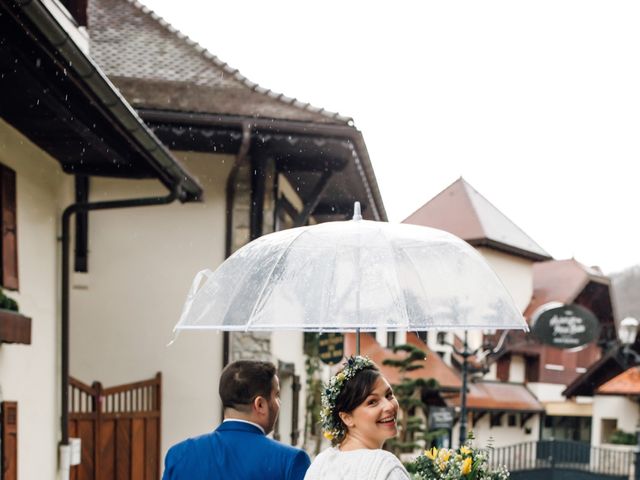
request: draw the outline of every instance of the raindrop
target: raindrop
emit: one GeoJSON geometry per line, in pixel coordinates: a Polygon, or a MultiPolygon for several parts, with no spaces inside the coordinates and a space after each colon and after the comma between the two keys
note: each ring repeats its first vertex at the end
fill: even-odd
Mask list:
{"type": "Polygon", "coordinates": [[[35,64],[37,68],[40,68],[41,64],[41,59],[39,58],[37,58],[35,64]]]}

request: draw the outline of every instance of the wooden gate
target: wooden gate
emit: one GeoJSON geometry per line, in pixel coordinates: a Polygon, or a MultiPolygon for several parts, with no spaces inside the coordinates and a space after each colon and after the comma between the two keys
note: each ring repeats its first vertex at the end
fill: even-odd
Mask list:
{"type": "Polygon", "coordinates": [[[81,437],[82,455],[81,464],[71,468],[71,480],[158,480],[160,469],[161,374],[159,372],[153,379],[104,389],[99,382],[95,382],[90,386],[70,377],[69,420],[69,437],[81,437]]]}

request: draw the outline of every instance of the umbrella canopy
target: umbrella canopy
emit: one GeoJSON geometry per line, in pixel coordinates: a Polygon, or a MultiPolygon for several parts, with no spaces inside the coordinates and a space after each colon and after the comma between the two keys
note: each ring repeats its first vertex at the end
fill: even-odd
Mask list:
{"type": "Polygon", "coordinates": [[[420,226],[361,220],[358,204],[352,221],[332,222],[280,231],[258,238],[237,251],[214,272],[205,269],[197,274],[175,330],[210,329],[233,331],[266,330],[344,331],[373,331],[381,327],[391,330],[520,329],[527,329],[526,323],[503,284],[481,255],[464,241],[444,231],[420,226]]]}

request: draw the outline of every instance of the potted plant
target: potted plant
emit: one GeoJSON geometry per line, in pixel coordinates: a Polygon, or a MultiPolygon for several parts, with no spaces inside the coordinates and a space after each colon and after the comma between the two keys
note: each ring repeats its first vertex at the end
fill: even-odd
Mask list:
{"type": "Polygon", "coordinates": [[[19,313],[19,307],[17,302],[13,299],[5,295],[0,287],[0,343],[14,343],[31,344],[31,319],[19,313]]]}

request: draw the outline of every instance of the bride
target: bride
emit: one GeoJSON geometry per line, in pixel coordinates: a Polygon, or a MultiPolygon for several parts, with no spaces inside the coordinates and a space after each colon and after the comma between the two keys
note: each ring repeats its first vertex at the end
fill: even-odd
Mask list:
{"type": "Polygon", "coordinates": [[[392,454],[382,449],[384,441],[397,435],[396,419],[398,410],[398,403],[388,382],[382,375],[375,363],[363,355],[348,358],[342,370],[332,377],[322,393],[322,402],[321,421],[325,437],[331,441],[333,446],[318,455],[307,472],[305,480],[345,479],[354,480],[409,480],[409,475],[399,460],[392,454]]]}

